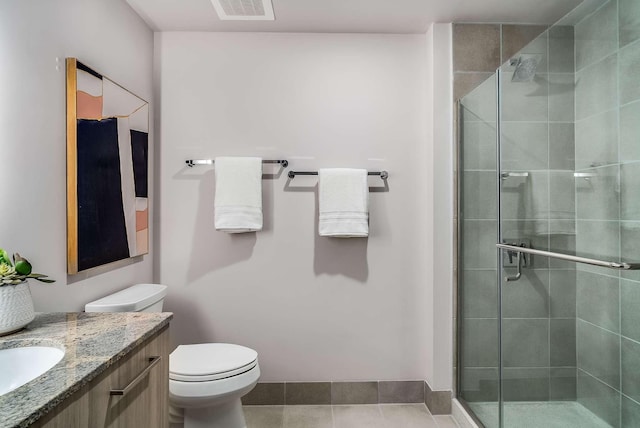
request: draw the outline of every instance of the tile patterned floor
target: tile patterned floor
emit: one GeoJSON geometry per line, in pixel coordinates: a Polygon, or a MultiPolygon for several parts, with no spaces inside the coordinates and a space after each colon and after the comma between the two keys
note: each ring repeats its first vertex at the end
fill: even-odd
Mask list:
{"type": "Polygon", "coordinates": [[[277,406],[244,406],[244,411],[247,424],[247,428],[459,428],[453,419],[447,415],[432,416],[425,404],[382,404],[378,405],[349,405],[317,406],[299,405],[277,406]]]}

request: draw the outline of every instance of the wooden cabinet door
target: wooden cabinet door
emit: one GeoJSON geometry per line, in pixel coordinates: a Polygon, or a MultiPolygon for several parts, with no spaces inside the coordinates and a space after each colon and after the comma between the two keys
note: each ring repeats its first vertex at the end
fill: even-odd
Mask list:
{"type": "Polygon", "coordinates": [[[169,338],[168,327],[133,351],[118,364],[105,372],[92,383],[89,393],[89,427],[96,428],[168,428],[168,384],[169,362],[169,338]],[[111,390],[123,390],[139,377],[139,381],[122,395],[112,395],[111,390]],[[149,369],[153,357],[160,357],[159,361],[149,369]]]}

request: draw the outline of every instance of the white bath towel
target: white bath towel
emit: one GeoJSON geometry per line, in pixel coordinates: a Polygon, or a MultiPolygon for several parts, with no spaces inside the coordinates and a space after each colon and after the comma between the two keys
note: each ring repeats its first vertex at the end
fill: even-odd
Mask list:
{"type": "Polygon", "coordinates": [[[261,230],[263,225],[262,202],[262,159],[254,157],[220,157],[215,159],[215,175],[216,181],[215,204],[215,228],[220,231],[231,233],[253,232],[261,230]]]}
{"type": "Polygon", "coordinates": [[[335,237],[368,237],[368,194],[367,171],[362,169],[331,168],[331,169],[319,169],[319,235],[335,237]]]}

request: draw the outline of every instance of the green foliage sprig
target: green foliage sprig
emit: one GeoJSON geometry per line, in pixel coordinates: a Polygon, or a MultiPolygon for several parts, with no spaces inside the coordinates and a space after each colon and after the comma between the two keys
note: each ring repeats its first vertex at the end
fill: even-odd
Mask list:
{"type": "Polygon", "coordinates": [[[45,283],[52,283],[56,280],[49,279],[47,275],[32,272],[32,267],[28,260],[22,257],[17,253],[13,254],[13,259],[11,259],[6,251],[0,248],[0,286],[11,285],[16,285],[25,282],[27,279],[32,278],[45,283]]]}

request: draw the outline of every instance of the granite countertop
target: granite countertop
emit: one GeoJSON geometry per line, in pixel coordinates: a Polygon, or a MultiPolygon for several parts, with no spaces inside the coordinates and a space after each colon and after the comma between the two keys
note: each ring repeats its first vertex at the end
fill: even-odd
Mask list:
{"type": "Polygon", "coordinates": [[[167,325],[172,317],[172,313],[39,313],[33,322],[20,332],[0,337],[0,349],[12,348],[24,346],[52,346],[65,350],[65,355],[59,363],[41,376],[22,386],[0,397],[0,428],[26,427],[34,422],[93,379],[144,341],[167,325]]]}

